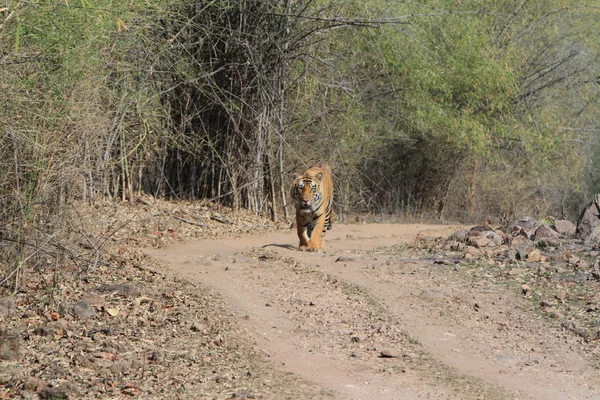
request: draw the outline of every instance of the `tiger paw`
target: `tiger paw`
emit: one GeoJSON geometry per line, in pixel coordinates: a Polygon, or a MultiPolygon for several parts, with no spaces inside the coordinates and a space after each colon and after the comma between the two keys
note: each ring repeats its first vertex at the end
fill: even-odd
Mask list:
{"type": "Polygon", "coordinates": [[[323,249],[315,248],[307,248],[306,251],[320,253],[324,253],[324,250],[323,249]]]}

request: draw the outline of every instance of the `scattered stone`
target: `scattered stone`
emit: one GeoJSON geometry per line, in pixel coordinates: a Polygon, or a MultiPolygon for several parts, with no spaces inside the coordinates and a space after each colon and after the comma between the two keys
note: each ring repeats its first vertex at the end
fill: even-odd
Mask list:
{"type": "Polygon", "coordinates": [[[548,299],[545,299],[541,301],[540,305],[544,308],[548,308],[553,306],[554,305],[552,301],[548,299]]]}
{"type": "Polygon", "coordinates": [[[588,276],[584,271],[579,270],[575,272],[575,274],[564,278],[564,281],[568,282],[572,282],[579,283],[586,281],[588,276]]]}
{"type": "Polygon", "coordinates": [[[479,225],[472,227],[469,231],[469,235],[472,236],[482,234],[488,232],[494,232],[494,230],[490,225],[486,224],[481,224],[483,225],[479,225]]]}
{"type": "Polygon", "coordinates": [[[538,250],[531,250],[527,255],[527,260],[531,262],[538,262],[540,261],[542,256],[540,251],[538,250]]]}
{"type": "Polygon", "coordinates": [[[59,400],[63,399],[67,400],[69,397],[68,393],[64,389],[57,387],[55,388],[45,388],[38,392],[38,396],[42,399],[53,400],[59,400]]]}
{"type": "Polygon", "coordinates": [[[96,311],[90,304],[85,301],[80,301],[74,305],[72,309],[73,314],[78,317],[82,319],[88,319],[96,317],[96,311]]]}
{"type": "Polygon", "coordinates": [[[345,262],[356,261],[356,259],[355,257],[347,256],[340,256],[334,261],[337,262],[345,262]]]}
{"type": "Polygon", "coordinates": [[[508,249],[505,254],[505,257],[510,260],[519,261],[520,259],[520,254],[517,250],[513,249],[508,249]]]}
{"type": "Polygon", "coordinates": [[[233,399],[255,399],[258,397],[249,391],[245,389],[240,389],[231,395],[232,400],[233,399]]]}
{"type": "Polygon", "coordinates": [[[530,246],[533,245],[533,241],[529,240],[528,238],[521,236],[516,236],[518,237],[513,237],[508,239],[508,241],[511,246],[518,247],[530,246]]]}
{"type": "Polygon", "coordinates": [[[530,291],[530,286],[528,284],[525,284],[521,285],[521,288],[523,295],[527,295],[530,291]]]}
{"type": "Polygon", "coordinates": [[[18,357],[19,343],[19,338],[17,334],[13,332],[9,331],[5,327],[0,327],[0,360],[5,360],[7,361],[16,359],[18,357]]]}
{"type": "Polygon", "coordinates": [[[81,298],[81,302],[85,302],[92,306],[99,306],[103,305],[104,301],[104,296],[101,295],[97,293],[89,293],[85,295],[81,298]]]}
{"type": "Polygon", "coordinates": [[[469,231],[462,229],[457,231],[448,237],[447,241],[454,241],[463,242],[463,243],[467,241],[469,237],[469,231]]]}
{"type": "Polygon", "coordinates": [[[581,260],[580,258],[574,255],[573,255],[568,258],[568,262],[570,265],[574,265],[578,264],[581,260]]]}
{"type": "Polygon", "coordinates": [[[563,317],[563,316],[559,311],[553,310],[550,314],[551,318],[556,319],[562,319],[563,317]]]}
{"type": "Polygon", "coordinates": [[[131,367],[130,363],[124,360],[114,361],[109,367],[109,369],[113,374],[115,376],[121,376],[125,374],[129,371],[131,367]]]}
{"type": "Polygon", "coordinates": [[[555,298],[563,302],[567,299],[569,298],[569,292],[566,290],[560,290],[555,294],[555,298]]]}
{"type": "Polygon", "coordinates": [[[32,392],[39,392],[44,389],[47,388],[48,384],[46,381],[33,377],[29,377],[25,382],[24,385],[24,389],[25,389],[32,392]]]}
{"type": "Polygon", "coordinates": [[[394,350],[388,349],[384,349],[380,351],[380,357],[383,358],[397,358],[401,356],[402,355],[398,352],[394,350]]]}
{"type": "Polygon", "coordinates": [[[98,333],[100,333],[106,336],[113,336],[116,334],[116,330],[112,327],[100,327],[98,328],[94,328],[89,330],[87,334],[88,337],[91,337],[98,333]]]}
{"type": "Polygon", "coordinates": [[[524,274],[529,271],[529,269],[523,268],[513,268],[508,271],[509,276],[510,275],[515,276],[525,275],[524,274]]]}
{"type": "Polygon", "coordinates": [[[536,241],[558,239],[560,236],[557,231],[554,230],[545,224],[541,224],[536,230],[534,234],[534,237],[536,241]]]}
{"type": "Polygon", "coordinates": [[[127,284],[105,284],[98,287],[96,289],[102,293],[113,293],[121,296],[128,297],[137,297],[141,295],[141,293],[138,289],[131,285],[127,284]]]}
{"type": "Polygon", "coordinates": [[[475,248],[480,248],[488,246],[490,244],[490,240],[484,237],[480,236],[470,236],[468,242],[471,246],[477,247],[475,248]]]}
{"type": "Polygon", "coordinates": [[[42,326],[44,327],[38,327],[34,329],[33,333],[40,336],[49,336],[53,334],[53,329],[50,328],[46,326],[42,326]]]}
{"type": "Polygon", "coordinates": [[[0,316],[5,317],[10,317],[16,311],[16,307],[15,302],[14,300],[8,297],[4,297],[0,298],[0,316]]]}
{"type": "Polygon", "coordinates": [[[478,256],[482,254],[482,252],[478,249],[474,247],[470,246],[467,246],[465,249],[465,255],[478,256]]]}
{"type": "Polygon", "coordinates": [[[208,331],[207,326],[198,322],[194,322],[191,327],[191,330],[195,332],[199,332],[204,334],[208,331]]]}

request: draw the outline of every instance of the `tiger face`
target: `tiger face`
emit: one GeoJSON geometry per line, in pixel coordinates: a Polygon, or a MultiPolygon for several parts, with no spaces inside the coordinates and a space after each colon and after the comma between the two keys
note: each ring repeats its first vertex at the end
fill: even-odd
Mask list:
{"type": "Polygon", "coordinates": [[[299,212],[308,214],[316,211],[316,207],[322,198],[322,193],[319,189],[320,181],[321,183],[324,174],[318,173],[315,179],[306,176],[297,178],[297,182],[294,186],[294,199],[296,204],[296,208],[299,212]]]}

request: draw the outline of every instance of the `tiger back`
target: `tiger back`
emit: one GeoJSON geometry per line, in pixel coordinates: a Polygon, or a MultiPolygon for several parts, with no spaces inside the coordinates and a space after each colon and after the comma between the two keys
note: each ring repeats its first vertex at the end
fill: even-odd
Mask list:
{"type": "Polygon", "coordinates": [[[301,175],[296,178],[293,183],[292,194],[296,211],[296,219],[297,231],[300,243],[298,247],[302,250],[315,251],[324,251],[324,237],[326,230],[331,229],[333,221],[333,213],[332,209],[333,195],[333,178],[331,169],[327,164],[321,163],[313,165],[301,175]]]}

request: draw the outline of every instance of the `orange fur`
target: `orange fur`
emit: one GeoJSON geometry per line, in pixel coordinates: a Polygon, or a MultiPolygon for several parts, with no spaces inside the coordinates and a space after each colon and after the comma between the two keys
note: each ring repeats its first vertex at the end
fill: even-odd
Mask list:
{"type": "Polygon", "coordinates": [[[331,228],[333,220],[332,202],[333,200],[333,179],[331,169],[327,164],[319,163],[312,166],[301,175],[294,180],[292,191],[292,196],[295,204],[297,231],[300,243],[298,247],[302,250],[315,251],[324,251],[324,239],[325,231],[331,228]]]}

